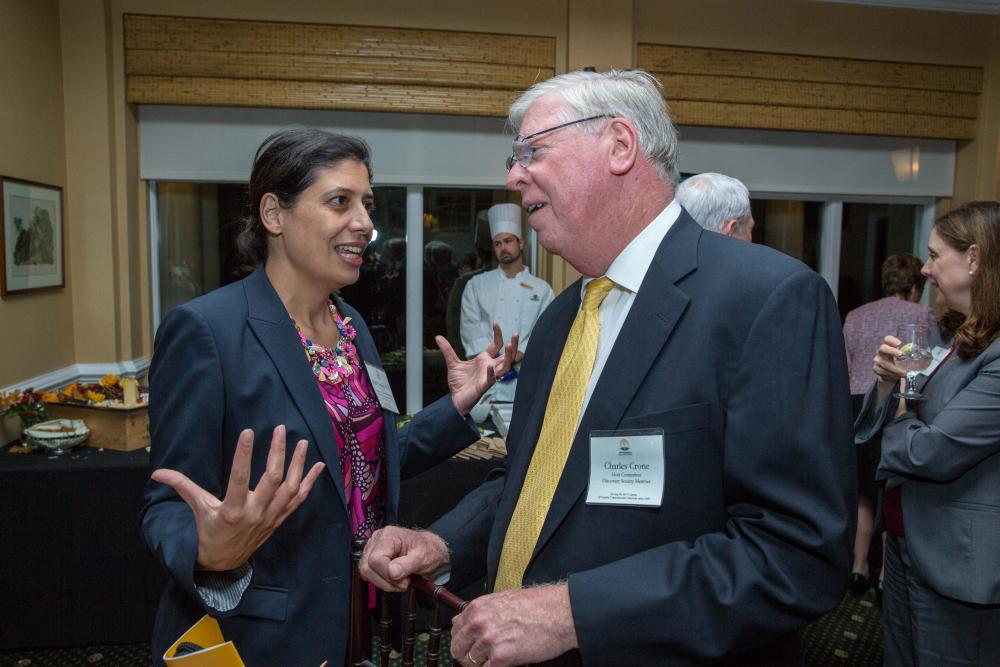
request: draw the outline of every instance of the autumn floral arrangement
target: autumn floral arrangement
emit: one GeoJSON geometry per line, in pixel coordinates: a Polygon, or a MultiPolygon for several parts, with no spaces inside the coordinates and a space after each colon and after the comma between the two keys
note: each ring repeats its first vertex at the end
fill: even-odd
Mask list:
{"type": "Polygon", "coordinates": [[[47,420],[48,416],[44,403],[44,393],[36,392],[29,388],[24,390],[16,390],[6,393],[0,392],[0,418],[13,417],[19,417],[23,426],[26,427],[47,420]]]}
{"type": "Polygon", "coordinates": [[[122,389],[118,377],[112,373],[104,376],[96,383],[84,383],[74,382],[57,391],[43,393],[43,399],[48,403],[63,403],[81,405],[92,405],[122,399],[122,389]]]}
{"type": "MultiPolygon", "coordinates": [[[[48,403],[60,403],[76,405],[105,405],[109,403],[121,403],[124,399],[125,390],[122,380],[114,374],[103,375],[97,383],[84,383],[74,382],[58,391],[46,392],[42,394],[42,400],[48,403]]],[[[142,392],[137,392],[136,402],[141,403],[145,400],[142,392]]]]}
{"type": "MultiPolygon", "coordinates": [[[[20,417],[24,427],[49,419],[44,404],[97,405],[106,405],[110,403],[121,403],[124,399],[123,381],[113,374],[104,375],[97,383],[84,383],[74,382],[59,390],[39,392],[31,389],[17,390],[6,393],[0,392],[0,417],[20,417]]],[[[136,392],[136,404],[142,404],[147,400],[142,390],[136,392]]]]}

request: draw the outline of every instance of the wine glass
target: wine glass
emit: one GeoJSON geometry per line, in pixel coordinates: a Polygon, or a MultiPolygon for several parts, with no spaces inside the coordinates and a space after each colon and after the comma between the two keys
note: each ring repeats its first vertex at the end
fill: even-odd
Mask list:
{"type": "Polygon", "coordinates": [[[897,338],[901,341],[900,348],[900,355],[896,357],[895,361],[906,373],[906,387],[904,391],[892,394],[897,398],[901,398],[907,401],[921,401],[926,397],[918,391],[915,386],[916,376],[930,365],[932,356],[929,346],[929,329],[927,325],[910,324],[900,325],[897,331],[897,338]]]}

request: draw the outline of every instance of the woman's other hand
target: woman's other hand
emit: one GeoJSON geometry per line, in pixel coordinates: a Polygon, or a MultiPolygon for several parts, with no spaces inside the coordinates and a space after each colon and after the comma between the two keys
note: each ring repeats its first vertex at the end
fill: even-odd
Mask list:
{"type": "Polygon", "coordinates": [[[509,343],[504,345],[501,329],[498,324],[493,323],[494,340],[485,351],[466,361],[460,360],[450,344],[443,336],[437,336],[435,340],[445,359],[447,370],[447,382],[453,403],[460,414],[467,415],[472,408],[489,388],[496,382],[496,378],[501,377],[509,371],[516,356],[519,334],[513,334],[509,343]],[[504,351],[502,355],[496,356],[502,347],[504,351]]]}
{"type": "Polygon", "coordinates": [[[249,429],[242,431],[239,437],[225,497],[221,500],[206,491],[181,472],[164,468],[153,471],[152,479],[173,488],[189,506],[194,514],[198,537],[197,567],[212,571],[224,571],[233,569],[247,562],[251,556],[307,497],[325,464],[321,462],[315,464],[303,479],[303,473],[308,443],[305,439],[298,442],[286,475],[284,469],[286,447],[284,424],[274,428],[266,469],[253,491],[249,490],[254,432],[249,429]]]}
{"type": "Polygon", "coordinates": [[[894,336],[886,335],[873,360],[873,370],[877,377],[876,397],[879,404],[886,399],[891,392],[899,388],[901,379],[905,378],[905,371],[894,361],[901,354],[900,349],[901,341],[894,336]]]}

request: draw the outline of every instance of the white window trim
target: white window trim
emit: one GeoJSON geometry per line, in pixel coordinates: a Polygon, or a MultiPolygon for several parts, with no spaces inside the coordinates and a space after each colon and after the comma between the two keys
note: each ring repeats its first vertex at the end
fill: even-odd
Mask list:
{"type": "Polygon", "coordinates": [[[820,221],[820,242],[818,271],[828,284],[835,298],[839,297],[838,293],[841,247],[843,214],[843,201],[826,201],[821,204],[820,221]]]}
{"type": "Polygon", "coordinates": [[[423,406],[423,249],[424,245],[423,236],[423,187],[411,184],[407,187],[406,200],[406,320],[406,365],[406,411],[410,414],[416,414],[423,406]]]}

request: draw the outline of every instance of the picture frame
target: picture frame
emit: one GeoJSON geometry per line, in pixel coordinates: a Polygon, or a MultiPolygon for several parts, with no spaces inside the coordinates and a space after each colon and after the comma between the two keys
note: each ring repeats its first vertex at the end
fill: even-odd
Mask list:
{"type": "Polygon", "coordinates": [[[64,229],[62,188],[56,186],[0,175],[2,194],[0,198],[0,297],[34,290],[65,287],[64,263],[64,229]]]}

